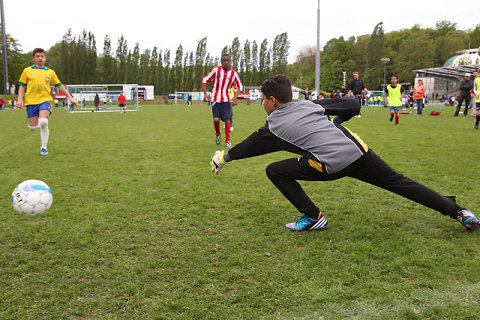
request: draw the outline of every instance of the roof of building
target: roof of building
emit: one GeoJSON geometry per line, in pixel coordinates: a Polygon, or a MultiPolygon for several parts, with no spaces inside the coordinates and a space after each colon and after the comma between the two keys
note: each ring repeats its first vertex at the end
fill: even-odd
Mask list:
{"type": "Polygon", "coordinates": [[[478,49],[467,49],[456,52],[458,55],[453,56],[446,61],[442,67],[429,68],[423,69],[414,70],[418,77],[437,77],[457,80],[464,77],[465,73],[473,73],[473,71],[480,69],[480,57],[478,53],[478,49]]]}
{"type": "Polygon", "coordinates": [[[443,66],[444,67],[453,67],[463,65],[471,65],[480,64],[480,57],[478,54],[478,49],[465,49],[467,50],[462,50],[457,52],[456,51],[457,55],[453,56],[446,61],[443,66]]]}
{"type": "Polygon", "coordinates": [[[440,67],[423,69],[413,70],[417,73],[417,77],[439,77],[443,78],[454,79],[463,78],[466,73],[472,73],[476,70],[480,69],[480,64],[474,64],[472,65],[463,65],[447,67],[440,67]]]}

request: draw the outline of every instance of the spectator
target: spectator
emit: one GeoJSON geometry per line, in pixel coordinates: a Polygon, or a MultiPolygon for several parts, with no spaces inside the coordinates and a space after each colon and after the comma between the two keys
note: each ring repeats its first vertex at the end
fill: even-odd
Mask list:
{"type": "Polygon", "coordinates": [[[471,79],[471,75],[470,73],[466,73],[464,79],[461,80],[460,89],[460,94],[458,102],[454,116],[458,116],[460,110],[463,102],[465,101],[465,105],[464,116],[467,116],[468,112],[468,108],[471,101],[471,92],[473,85],[474,81],[471,79]]]}
{"type": "Polygon", "coordinates": [[[423,81],[420,79],[419,78],[417,86],[414,89],[413,97],[417,104],[417,113],[418,115],[422,115],[422,113],[424,106],[424,100],[423,100],[425,96],[425,89],[423,85],[423,81]]]}
{"type": "Polygon", "coordinates": [[[306,87],[304,93],[304,99],[306,100],[310,100],[310,96],[309,89],[310,88],[306,87]]]}
{"type": "Polygon", "coordinates": [[[98,93],[96,93],[94,98],[94,102],[95,110],[98,111],[99,109],[99,105],[100,99],[98,93]]]}

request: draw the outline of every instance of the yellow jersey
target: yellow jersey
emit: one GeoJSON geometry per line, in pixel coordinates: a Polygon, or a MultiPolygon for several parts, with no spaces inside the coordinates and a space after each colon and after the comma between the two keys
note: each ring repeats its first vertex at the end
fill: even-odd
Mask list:
{"type": "Polygon", "coordinates": [[[54,71],[44,66],[43,68],[39,68],[33,65],[24,69],[19,80],[19,85],[26,87],[26,92],[24,102],[24,106],[32,105],[36,105],[48,101],[52,104],[53,100],[51,94],[50,84],[59,87],[61,83],[54,71]]]}

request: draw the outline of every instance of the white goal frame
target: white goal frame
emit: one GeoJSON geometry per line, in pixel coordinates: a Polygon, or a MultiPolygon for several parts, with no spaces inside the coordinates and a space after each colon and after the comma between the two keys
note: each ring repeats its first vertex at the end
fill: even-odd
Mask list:
{"type": "Polygon", "coordinates": [[[103,112],[119,112],[120,110],[117,101],[119,94],[123,93],[127,101],[125,107],[125,111],[131,112],[132,111],[139,111],[138,88],[138,84],[80,84],[78,85],[67,85],[66,87],[68,92],[73,95],[73,99],[77,101],[78,107],[69,104],[68,109],[68,113],[103,112]],[[94,100],[95,94],[98,94],[100,99],[99,107],[97,110],[94,105],[94,100]],[[82,102],[84,98],[86,102],[84,106],[82,102]],[[103,102],[106,98],[106,103],[103,102]]]}

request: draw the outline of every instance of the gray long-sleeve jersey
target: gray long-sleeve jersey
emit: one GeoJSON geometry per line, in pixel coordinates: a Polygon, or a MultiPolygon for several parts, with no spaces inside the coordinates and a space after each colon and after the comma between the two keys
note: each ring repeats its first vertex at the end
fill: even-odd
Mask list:
{"type": "Polygon", "coordinates": [[[325,114],[325,109],[320,105],[303,100],[298,102],[290,102],[282,105],[268,116],[266,124],[243,141],[232,148],[224,156],[224,161],[229,161],[251,157],[277,151],[288,151],[316,161],[322,164],[322,171],[329,173],[335,173],[345,168],[367,152],[368,148],[360,138],[341,125],[332,123],[325,114]]]}

